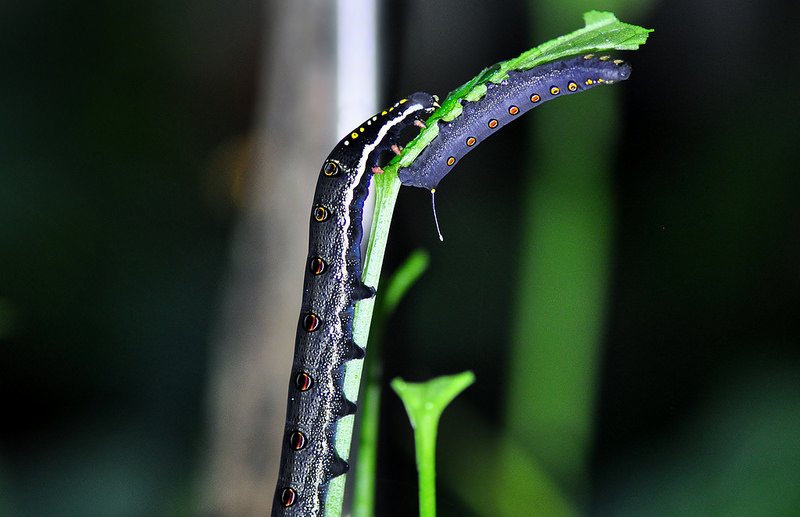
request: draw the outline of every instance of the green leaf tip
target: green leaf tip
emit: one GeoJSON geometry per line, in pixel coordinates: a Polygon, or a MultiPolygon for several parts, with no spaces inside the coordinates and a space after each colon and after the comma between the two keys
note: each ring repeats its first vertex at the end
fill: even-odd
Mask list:
{"type": "Polygon", "coordinates": [[[450,402],[468,387],[474,383],[476,377],[472,371],[466,371],[455,375],[438,377],[422,383],[415,383],[407,382],[400,378],[395,378],[391,383],[392,388],[402,400],[411,421],[412,427],[416,428],[421,420],[427,418],[437,419],[450,402]]]}
{"type": "Polygon", "coordinates": [[[390,163],[384,167],[384,171],[394,176],[400,167],[408,167],[434,138],[438,135],[439,129],[437,122],[441,120],[448,122],[461,115],[463,101],[473,102],[481,99],[485,93],[489,82],[498,83],[507,77],[510,70],[527,70],[534,67],[571,56],[592,52],[636,50],[647,41],[649,34],[654,30],[622,22],[611,12],[593,10],[583,13],[585,27],[548,41],[523,53],[518,57],[501,62],[486,68],[475,77],[451,92],[426,122],[427,128],[422,130],[418,136],[407,145],[399,156],[394,157],[390,163]]]}
{"type": "Polygon", "coordinates": [[[419,517],[436,517],[436,466],[435,453],[439,419],[443,411],[455,397],[474,382],[475,376],[470,370],[456,375],[438,377],[423,383],[410,383],[396,377],[390,384],[403,402],[414,432],[416,462],[419,481],[419,517]]]}
{"type": "Polygon", "coordinates": [[[429,260],[429,255],[427,251],[423,249],[418,249],[411,253],[404,263],[396,270],[390,278],[385,287],[382,294],[382,307],[385,316],[391,314],[408,291],[428,268],[429,260]]]}

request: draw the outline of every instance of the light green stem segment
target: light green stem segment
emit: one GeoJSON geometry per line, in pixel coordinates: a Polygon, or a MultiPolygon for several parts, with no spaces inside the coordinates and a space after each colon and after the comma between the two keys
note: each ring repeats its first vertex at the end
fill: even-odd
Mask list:
{"type": "Polygon", "coordinates": [[[353,517],[373,517],[375,513],[375,504],[377,460],[377,447],[378,441],[382,378],[382,340],[386,323],[405,294],[420,277],[427,268],[429,260],[428,253],[418,248],[409,257],[391,276],[388,282],[380,285],[380,296],[377,298],[369,344],[369,359],[365,366],[364,375],[366,379],[365,384],[363,402],[360,406],[361,418],[358,449],[358,469],[355,475],[353,505],[353,517]]]}
{"type": "MultiPolygon", "coordinates": [[[[370,517],[374,516],[376,486],[377,454],[377,446],[379,434],[380,396],[380,383],[368,381],[364,393],[362,409],[364,410],[361,419],[358,450],[358,458],[359,468],[355,478],[353,506],[353,517],[370,517]]],[[[375,357],[370,357],[370,365],[374,361],[375,357]]]]}
{"type": "Polygon", "coordinates": [[[397,378],[392,381],[391,386],[403,402],[414,431],[416,458],[419,482],[419,497],[420,517],[436,517],[436,469],[435,456],[438,425],[442,412],[452,400],[475,381],[475,376],[470,370],[456,375],[439,377],[423,383],[409,383],[397,378]]]}
{"type": "MultiPolygon", "coordinates": [[[[373,177],[376,202],[372,229],[364,262],[362,281],[369,286],[377,286],[381,271],[392,217],[399,189],[401,185],[396,174],[384,174],[373,177]]],[[[353,326],[353,338],[356,343],[367,345],[375,298],[376,297],[356,302],[353,326]]],[[[342,513],[346,476],[342,475],[335,478],[330,482],[324,508],[326,517],[339,517],[342,513]]],[[[335,447],[338,455],[346,461],[349,457],[355,418],[351,415],[339,420],[335,437],[335,447]]],[[[344,393],[348,400],[357,401],[364,360],[355,360],[345,363],[344,393]]]]}

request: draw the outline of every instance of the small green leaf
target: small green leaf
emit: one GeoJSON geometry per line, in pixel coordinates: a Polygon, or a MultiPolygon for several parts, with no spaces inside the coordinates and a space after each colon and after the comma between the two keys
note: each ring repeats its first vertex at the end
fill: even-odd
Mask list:
{"type": "Polygon", "coordinates": [[[419,479],[419,495],[420,517],[436,517],[435,450],[439,419],[443,411],[452,400],[475,381],[475,376],[470,370],[456,375],[439,377],[424,383],[408,383],[397,377],[391,382],[391,386],[403,402],[410,420],[414,433],[416,452],[416,460],[419,479]]]}

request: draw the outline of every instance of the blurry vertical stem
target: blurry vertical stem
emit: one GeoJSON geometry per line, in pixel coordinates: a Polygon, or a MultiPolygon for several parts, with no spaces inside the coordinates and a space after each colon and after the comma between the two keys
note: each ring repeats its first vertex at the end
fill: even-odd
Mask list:
{"type": "MultiPolygon", "coordinates": [[[[585,93],[563,103],[541,109],[536,116],[533,152],[534,159],[525,175],[521,230],[521,259],[509,370],[507,417],[510,431],[549,472],[571,493],[579,496],[585,487],[585,461],[592,430],[598,351],[603,333],[611,240],[613,231],[613,215],[610,167],[617,135],[616,91],[610,89],[585,93]]],[[[556,5],[535,3],[537,15],[543,15],[542,10],[559,10],[556,5]]],[[[550,26],[548,32],[560,29],[550,26]]]]}
{"type": "Polygon", "coordinates": [[[360,405],[361,417],[358,450],[358,466],[353,489],[353,517],[372,517],[375,513],[375,483],[377,464],[377,447],[379,431],[380,401],[382,378],[382,342],[386,323],[404,295],[428,267],[429,255],[423,250],[415,250],[403,264],[394,273],[386,284],[381,286],[376,303],[369,346],[369,359],[365,364],[365,381],[363,401],[360,405]]]}

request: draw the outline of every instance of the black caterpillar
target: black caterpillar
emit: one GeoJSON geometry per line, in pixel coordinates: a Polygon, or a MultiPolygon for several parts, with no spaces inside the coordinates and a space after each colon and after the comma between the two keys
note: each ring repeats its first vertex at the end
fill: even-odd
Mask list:
{"type": "Polygon", "coordinates": [[[589,54],[584,56],[549,63],[521,71],[508,71],[508,78],[497,84],[488,83],[485,95],[475,102],[463,101],[463,112],[450,122],[439,121],[439,134],[408,167],[399,169],[398,176],[403,185],[425,188],[434,192],[439,183],[467,153],[499,129],[531,109],[555,98],[580,92],[597,86],[627,79],[630,74],[630,66],[621,60],[589,54]]]}
{"type": "Polygon", "coordinates": [[[381,154],[390,150],[398,154],[401,131],[413,124],[424,128],[423,120],[438,106],[435,97],[422,92],[414,94],[367,120],[338,143],[322,165],[315,193],[310,222],[309,252],[289,390],[284,444],[282,450],[278,482],[272,516],[318,516],[324,507],[328,481],[348,471],[348,463],[336,454],[334,443],[337,420],[356,411],[356,405],[344,397],[343,382],[345,361],[364,358],[365,350],[353,341],[352,330],[355,301],[375,296],[375,290],[361,282],[362,213],[372,173],[381,171],[378,164],[381,154]]]}
{"type": "MultiPolygon", "coordinates": [[[[355,404],[345,398],[342,386],[345,362],[364,357],[365,352],[351,337],[355,301],[374,296],[375,290],[361,282],[362,211],[372,173],[382,172],[378,164],[381,153],[390,150],[399,153],[398,145],[401,131],[412,124],[424,127],[423,120],[437,107],[436,98],[426,93],[415,93],[367,121],[344,138],[333,150],[323,164],[317,185],[311,217],[309,255],[304,283],[304,291],[289,392],[284,446],[282,452],[278,482],[272,516],[317,516],[323,512],[328,481],[348,471],[348,464],[335,453],[334,442],[337,420],[355,412],[355,404]]],[[[612,60],[607,56],[596,57],[589,55],[545,64],[523,71],[509,71],[507,78],[499,83],[488,83],[485,95],[475,102],[463,101],[463,112],[450,122],[439,120],[439,133],[409,167],[397,170],[401,184],[434,190],[441,180],[463,156],[498,129],[527,111],[549,100],[629,78],[631,68],[621,60],[612,60]]]]}

